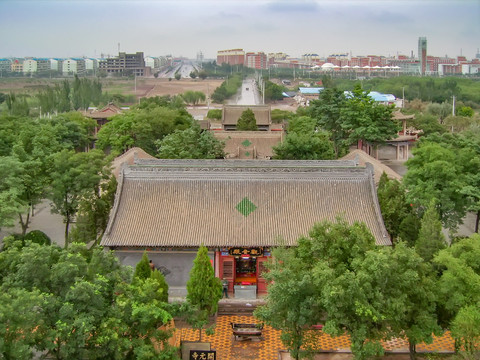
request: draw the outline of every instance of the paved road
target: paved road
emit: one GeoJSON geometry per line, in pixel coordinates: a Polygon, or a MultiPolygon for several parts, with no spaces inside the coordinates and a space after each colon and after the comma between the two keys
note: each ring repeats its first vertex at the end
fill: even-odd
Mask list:
{"type": "MultiPolygon", "coordinates": [[[[49,200],[44,200],[35,207],[35,215],[31,218],[31,222],[28,231],[35,230],[39,230],[45,232],[51,239],[55,243],[63,247],[64,245],[64,233],[65,227],[62,216],[56,214],[52,214],[49,200]]],[[[21,227],[17,224],[13,227],[5,227],[0,230],[0,242],[6,236],[12,233],[21,233],[21,227]]]]}
{"type": "Polygon", "coordinates": [[[176,73],[180,73],[181,77],[184,78],[190,78],[190,73],[193,71],[197,70],[197,65],[191,62],[187,61],[177,65],[170,71],[164,71],[160,73],[159,72],[159,77],[162,78],[174,78],[176,73]]]}
{"type": "Polygon", "coordinates": [[[244,105],[259,105],[262,103],[261,100],[260,95],[257,88],[256,82],[252,79],[243,80],[242,85],[240,90],[229,102],[229,104],[244,105]]]}

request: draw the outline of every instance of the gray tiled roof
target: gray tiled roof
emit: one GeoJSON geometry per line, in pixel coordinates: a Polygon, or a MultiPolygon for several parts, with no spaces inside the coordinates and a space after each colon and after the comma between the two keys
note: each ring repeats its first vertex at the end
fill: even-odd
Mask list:
{"type": "Polygon", "coordinates": [[[227,125],[236,125],[243,112],[248,109],[252,110],[255,116],[257,126],[258,125],[271,125],[271,113],[270,106],[260,105],[225,105],[223,109],[222,120],[222,124],[227,125]]]}
{"type": "Polygon", "coordinates": [[[345,160],[353,160],[358,161],[359,166],[365,166],[366,162],[372,164],[374,171],[374,176],[375,184],[379,183],[381,175],[385,172],[390,179],[401,180],[402,176],[397,173],[392,169],[378,160],[373,157],[369,155],[364,151],[359,149],[355,149],[340,159],[345,160]]]}
{"type": "Polygon", "coordinates": [[[371,167],[354,167],[351,161],[250,161],[223,160],[217,161],[137,160],[142,164],[124,167],[120,180],[115,203],[107,230],[102,241],[103,246],[155,247],[188,247],[202,244],[211,247],[246,246],[273,246],[281,244],[294,245],[299,236],[307,234],[314,223],[325,219],[334,220],[338,214],[342,214],[348,222],[364,221],[372,232],[378,245],[391,245],[381,217],[375,191],[371,167]]]}

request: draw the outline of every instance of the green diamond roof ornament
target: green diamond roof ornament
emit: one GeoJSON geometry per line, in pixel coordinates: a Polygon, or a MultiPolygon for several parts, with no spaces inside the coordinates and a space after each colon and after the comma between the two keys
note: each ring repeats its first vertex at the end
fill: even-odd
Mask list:
{"type": "Polygon", "coordinates": [[[244,197],[236,206],[236,208],[240,213],[246,217],[251,213],[256,210],[257,206],[250,201],[247,197],[244,197]]]}
{"type": "Polygon", "coordinates": [[[250,152],[246,151],[248,152],[245,152],[246,157],[247,156],[250,156],[250,152]]]}
{"type": "Polygon", "coordinates": [[[247,147],[251,145],[252,143],[247,139],[245,140],[241,143],[244,147],[247,147]]]}

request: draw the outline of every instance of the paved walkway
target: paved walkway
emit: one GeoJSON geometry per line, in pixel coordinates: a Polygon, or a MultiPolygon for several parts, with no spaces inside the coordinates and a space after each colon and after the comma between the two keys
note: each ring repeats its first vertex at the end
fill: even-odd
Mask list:
{"type": "MultiPolygon", "coordinates": [[[[261,360],[278,360],[278,351],[285,349],[280,339],[280,331],[274,329],[269,326],[264,327],[262,340],[240,340],[236,341],[233,337],[230,322],[245,323],[254,323],[259,322],[252,316],[220,316],[217,318],[215,334],[211,336],[202,335],[202,341],[210,342],[212,349],[217,351],[217,358],[224,360],[248,360],[252,359],[261,360]]],[[[339,352],[350,352],[350,341],[348,336],[346,335],[333,338],[319,330],[312,330],[311,334],[315,347],[318,351],[339,352]]],[[[417,347],[417,352],[454,352],[454,342],[448,331],[442,337],[434,337],[433,344],[419,344],[417,347]]],[[[394,339],[383,343],[385,350],[395,352],[408,352],[408,342],[402,339],[394,339]]],[[[188,328],[178,329],[177,338],[177,346],[179,346],[181,341],[198,341],[198,331],[188,328]]]]}

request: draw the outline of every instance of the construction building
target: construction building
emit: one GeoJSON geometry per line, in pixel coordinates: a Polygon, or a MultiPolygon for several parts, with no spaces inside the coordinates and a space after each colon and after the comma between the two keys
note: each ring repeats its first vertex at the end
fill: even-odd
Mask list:
{"type": "Polygon", "coordinates": [[[133,75],[141,77],[145,76],[149,76],[151,72],[150,67],[146,67],[143,52],[137,52],[134,54],[128,54],[124,52],[119,52],[119,56],[105,59],[99,61],[99,69],[104,71],[108,74],[112,74],[133,75]]]}

